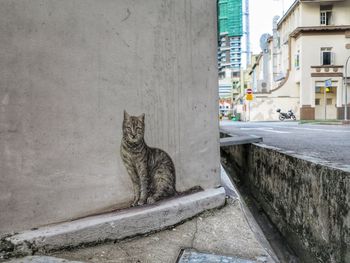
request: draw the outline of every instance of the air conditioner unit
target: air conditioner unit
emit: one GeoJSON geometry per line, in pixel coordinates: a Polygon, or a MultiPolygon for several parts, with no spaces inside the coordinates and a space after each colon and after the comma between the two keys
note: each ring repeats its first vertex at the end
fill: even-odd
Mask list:
{"type": "Polygon", "coordinates": [[[257,88],[258,92],[267,92],[269,88],[268,85],[268,83],[267,82],[263,80],[259,80],[258,83],[257,88]]]}

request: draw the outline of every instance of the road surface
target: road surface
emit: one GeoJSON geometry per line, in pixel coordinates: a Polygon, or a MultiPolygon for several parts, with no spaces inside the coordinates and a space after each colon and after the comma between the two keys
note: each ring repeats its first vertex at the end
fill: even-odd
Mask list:
{"type": "Polygon", "coordinates": [[[286,150],[290,150],[300,154],[318,158],[335,163],[341,164],[350,165],[350,125],[324,125],[300,124],[294,121],[276,122],[237,122],[225,120],[220,122],[220,128],[233,134],[239,135],[262,136],[264,144],[277,147],[286,150]]]}

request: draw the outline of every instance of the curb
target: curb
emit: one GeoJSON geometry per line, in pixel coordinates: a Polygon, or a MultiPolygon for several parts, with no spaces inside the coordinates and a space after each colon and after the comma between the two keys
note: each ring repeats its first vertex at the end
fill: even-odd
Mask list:
{"type": "Polygon", "coordinates": [[[56,258],[56,257],[38,256],[29,256],[24,258],[18,259],[14,259],[10,261],[5,262],[8,263],[83,263],[85,262],[77,261],[72,261],[64,259],[56,258]]]}
{"type": "Polygon", "coordinates": [[[94,244],[110,240],[118,240],[163,229],[179,223],[198,214],[207,210],[219,207],[224,205],[226,196],[224,188],[220,187],[215,189],[210,189],[189,195],[168,200],[152,205],[141,207],[132,208],[112,213],[85,218],[74,221],[40,228],[35,230],[27,231],[4,238],[0,243],[6,244],[9,249],[0,251],[0,259],[16,256],[22,256],[31,255],[37,252],[41,253],[90,244],[94,244]]]}

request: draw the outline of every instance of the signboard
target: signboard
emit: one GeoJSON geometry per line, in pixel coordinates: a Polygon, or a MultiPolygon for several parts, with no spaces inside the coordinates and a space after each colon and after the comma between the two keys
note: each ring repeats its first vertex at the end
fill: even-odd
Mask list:
{"type": "Polygon", "coordinates": [[[253,94],[246,94],[246,100],[250,101],[253,100],[253,94]]]}
{"type": "Polygon", "coordinates": [[[253,100],[253,92],[251,88],[247,88],[249,89],[246,89],[246,100],[250,101],[253,100]]]}
{"type": "Polygon", "coordinates": [[[327,79],[326,81],[325,79],[325,87],[331,87],[332,85],[332,80],[331,79],[327,79]]]}

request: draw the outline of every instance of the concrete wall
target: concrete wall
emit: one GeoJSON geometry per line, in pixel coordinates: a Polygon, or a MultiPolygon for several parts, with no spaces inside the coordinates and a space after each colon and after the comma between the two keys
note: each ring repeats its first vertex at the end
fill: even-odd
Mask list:
{"type": "Polygon", "coordinates": [[[300,258],[300,262],[344,263],[350,261],[350,201],[349,197],[350,185],[350,167],[330,167],[322,161],[282,151],[278,149],[261,145],[247,145],[243,146],[222,147],[222,153],[228,160],[227,164],[236,171],[236,176],[249,187],[252,194],[277,227],[300,258]]]}
{"type": "Polygon", "coordinates": [[[66,220],[113,209],[129,206],[133,198],[131,182],[119,156],[123,113],[124,108],[132,115],[146,114],[146,140],[148,144],[166,150],[174,160],[177,174],[177,190],[182,191],[196,185],[211,189],[219,184],[219,171],[216,39],[216,2],[209,0],[194,1],[184,0],[153,1],[131,0],[44,0],[26,1],[4,0],[0,2],[0,112],[0,233],[15,231],[66,220]]]}

